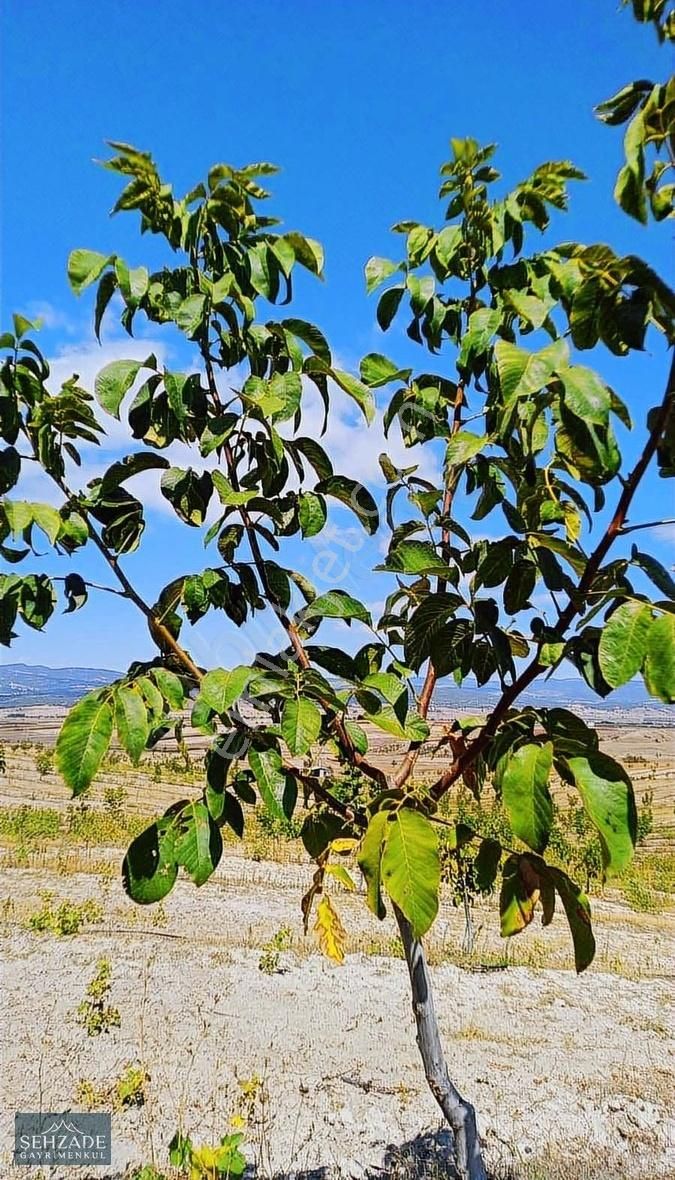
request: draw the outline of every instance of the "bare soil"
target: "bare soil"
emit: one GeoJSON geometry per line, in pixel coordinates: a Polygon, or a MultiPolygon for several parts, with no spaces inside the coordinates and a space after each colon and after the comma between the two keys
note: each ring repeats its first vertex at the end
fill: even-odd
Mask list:
{"type": "MultiPolygon", "coordinates": [[[[181,882],[164,904],[165,925],[153,926],[156,912],[131,906],[116,879],[15,869],[0,872],[4,1006],[1,1177],[26,1176],[11,1166],[13,1110],[83,1108],[74,1098],[81,1078],[104,1096],[129,1062],[143,1062],[150,1076],[144,1106],[113,1113],[113,1167],[96,1169],[95,1177],[120,1177],[153,1159],[166,1168],[166,1145],[179,1124],[204,1143],[220,1138],[243,1100],[240,1083],[256,1075],[261,1083],[247,1135],[247,1155],[260,1176],[293,1176],[435,1175],[449,1147],[417,1057],[404,962],[372,951],[396,946],[393,923],[377,924],[360,897],[337,892],[335,900],[356,949],[340,969],[318,956],[312,937],[302,937],[298,901],[311,873],[310,866],[262,864],[227,856],[213,881],[199,891],[181,882]],[[99,896],[105,921],[70,938],[36,934],[25,929],[26,915],[38,907],[44,887],[74,901],[99,896]],[[101,956],[110,958],[113,973],[111,1001],[122,1013],[121,1028],[89,1038],[74,1014],[101,956]],[[281,925],[293,931],[293,949],[281,955],[280,972],[269,975],[259,970],[260,948],[281,925]],[[412,1171],[401,1171],[410,1152],[418,1157],[412,1171]],[[419,1153],[435,1159],[426,1174],[419,1153]]],[[[561,969],[464,970],[446,961],[461,932],[460,914],[445,901],[431,946],[437,1002],[452,1075],[477,1108],[491,1166],[512,1165],[514,1177],[675,1177],[675,921],[667,916],[636,915],[609,903],[595,903],[599,964],[579,979],[570,968],[569,937],[559,916],[551,932],[527,931],[521,939],[535,954],[551,933],[560,944],[561,969]]],[[[80,1171],[51,1169],[50,1180],[75,1180],[80,1171]]],[[[478,920],[492,930],[495,915],[484,910],[478,920]]]]}

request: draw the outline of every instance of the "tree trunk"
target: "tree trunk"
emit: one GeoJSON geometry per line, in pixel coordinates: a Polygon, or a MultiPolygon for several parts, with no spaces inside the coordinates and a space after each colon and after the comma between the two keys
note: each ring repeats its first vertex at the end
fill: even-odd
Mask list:
{"type": "Polygon", "coordinates": [[[434,1004],[430,976],[422,943],[414,937],[409,923],[398,908],[394,907],[403,945],[411,982],[413,1012],[417,1028],[417,1041],[429,1087],[452,1131],[454,1138],[456,1167],[461,1180],[487,1180],[473,1106],[463,1098],[450,1080],[442,1046],[434,1004]]]}

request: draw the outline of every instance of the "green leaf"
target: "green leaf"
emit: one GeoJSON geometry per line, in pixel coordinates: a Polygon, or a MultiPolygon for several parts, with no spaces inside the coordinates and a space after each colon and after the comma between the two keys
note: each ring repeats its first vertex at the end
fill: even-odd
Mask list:
{"type": "Polygon", "coordinates": [[[675,601],[675,581],[661,563],[650,555],[639,551],[633,545],[631,556],[631,563],[641,568],[659,590],[671,601],[675,601]]]}
{"type": "Polygon", "coordinates": [[[379,811],[371,819],[361,842],[357,855],[357,862],[366,882],[366,902],[370,910],[381,920],[387,915],[381,892],[381,864],[390,813],[386,811],[379,811]]]}
{"type": "Polygon", "coordinates": [[[407,381],[410,376],[410,369],[402,370],[384,355],[375,353],[370,353],[363,358],[360,365],[360,372],[362,381],[371,388],[377,388],[396,380],[407,381]]]}
{"type": "Polygon", "coordinates": [[[510,615],[514,615],[525,608],[536,584],[537,568],[532,562],[523,559],[516,561],[505,582],[503,594],[505,611],[510,615]]]}
{"type": "Polygon", "coordinates": [[[76,795],[86,790],[92,781],[110,745],[113,727],[113,713],[109,697],[96,692],[87,695],[70,710],[63,723],[56,742],[56,764],[66,783],[76,795]]]}
{"type": "Polygon", "coordinates": [[[375,672],[367,675],[363,680],[363,686],[375,689],[389,704],[394,705],[404,696],[406,707],[403,712],[404,719],[407,712],[408,691],[405,682],[393,673],[389,672],[375,672]]]}
{"type": "Polygon", "coordinates": [[[370,614],[362,603],[352,597],[343,590],[335,589],[317,597],[303,610],[304,617],[322,617],[337,618],[346,620],[357,619],[369,625],[372,621],[370,614]]]}
{"type": "Polygon", "coordinates": [[[246,504],[257,495],[256,491],[236,491],[230,482],[220,471],[216,469],[212,473],[213,484],[222,503],[226,506],[231,506],[238,507],[246,504]]]}
{"type": "Polygon", "coordinates": [[[95,252],[83,249],[75,249],[69,256],[67,267],[68,278],[72,289],[76,294],[80,294],[86,287],[99,278],[108,264],[114,260],[114,256],[108,256],[95,252]]]}
{"type": "Polygon", "coordinates": [[[642,169],[631,162],[627,162],[619,171],[614,190],[615,199],[624,212],[633,217],[642,224],[647,224],[647,207],[643,174],[642,169]]]}
{"type": "Polygon", "coordinates": [[[119,419],[119,411],[122,400],[133,384],[140,369],[144,367],[144,363],[136,360],[116,360],[105,366],[96,376],[94,390],[96,398],[103,409],[113,416],[119,419]]]}
{"type": "Polygon", "coordinates": [[[188,297],[182,302],[175,313],[174,319],[178,327],[189,336],[193,335],[200,327],[204,318],[206,300],[204,295],[197,294],[188,297]]]}
{"type": "Polygon", "coordinates": [[[322,497],[312,492],[300,492],[298,499],[298,517],[303,538],[309,538],[321,532],[326,522],[327,516],[325,502],[322,497]]]}
{"type": "Polygon", "coordinates": [[[23,533],[26,528],[32,523],[33,517],[33,505],[27,501],[18,501],[3,499],[2,508],[8,525],[13,535],[16,536],[23,533]]]}
{"type": "Polygon", "coordinates": [[[652,88],[651,82],[642,80],[633,82],[625,86],[610,98],[598,104],[595,108],[596,117],[608,125],[619,125],[627,120],[644,100],[652,88]]]}
{"type": "Polygon", "coordinates": [[[563,385],[565,405],[569,411],[582,420],[603,426],[607,426],[611,404],[611,391],[594,371],[583,366],[576,365],[560,370],[559,375],[563,385]]]}
{"type": "Polygon", "coordinates": [[[321,713],[311,700],[304,698],[288,700],[284,702],[281,723],[281,734],[290,752],[294,755],[305,755],[317,739],[321,729],[321,713]]]}
{"type": "Polygon", "coordinates": [[[608,875],[615,875],[627,867],[633,856],[637,830],[637,818],[632,784],[625,770],[609,756],[597,751],[566,758],[564,765],[569,769],[569,775],[579,791],[585,808],[600,837],[603,865],[608,875]]]}
{"type": "Polygon", "coordinates": [[[414,741],[423,741],[428,738],[430,731],[428,723],[414,710],[410,710],[402,721],[393,705],[387,703],[376,709],[365,709],[370,722],[385,732],[402,739],[414,741]]]}
{"type": "Polygon", "coordinates": [[[355,401],[361,410],[368,424],[372,424],[375,414],[375,399],[369,387],[347,372],[333,368],[331,372],[334,379],[341,389],[355,401]]]}
{"type": "Polygon", "coordinates": [[[153,669],[153,677],[159,690],[170,709],[181,710],[185,703],[185,691],[181,680],[176,674],[165,668],[160,667],[153,669]]]}
{"type": "Polygon", "coordinates": [[[385,291],[379,299],[376,313],[378,324],[384,332],[390,327],[402,300],[405,289],[403,286],[396,286],[385,291]]]}
{"type": "Polygon", "coordinates": [[[209,672],[205,675],[200,685],[200,696],[216,713],[221,714],[225,712],[240,698],[254,674],[253,670],[247,666],[236,666],[232,670],[216,669],[209,672]]]}
{"type": "Polygon", "coordinates": [[[557,341],[536,353],[531,353],[505,341],[499,340],[495,346],[494,353],[503,398],[507,404],[517,398],[528,396],[537,393],[547,385],[555,371],[566,365],[569,357],[568,345],[562,340],[557,341]]]}
{"type": "Polygon", "coordinates": [[[447,226],[437,235],[434,250],[436,256],[441,266],[447,269],[455,258],[458,248],[462,241],[462,227],[458,225],[453,226],[447,226]]]}
{"type": "Polygon", "coordinates": [[[458,369],[465,369],[486,352],[494,334],[501,324],[502,314],[498,309],[480,308],[470,315],[466,331],[462,339],[462,346],[457,362],[458,369]]]}
{"type": "Polygon", "coordinates": [[[312,859],[316,859],[324,853],[332,841],[344,834],[344,820],[333,813],[326,810],[311,810],[306,814],[301,831],[301,840],[308,854],[312,859]]]}
{"type": "Polygon", "coordinates": [[[135,838],[129,847],[122,865],[122,880],[125,891],[134,902],[141,905],[159,902],[170,892],[177,878],[178,868],[174,850],[174,831],[172,817],[165,815],[135,838]]]}
{"type": "Polygon", "coordinates": [[[281,320],[282,327],[300,339],[311,349],[313,354],[329,366],[332,360],[329,346],[323,334],[315,325],[303,320],[292,318],[281,320]]]}
{"type": "Polygon", "coordinates": [[[192,468],[184,469],[171,467],[163,471],[160,482],[160,491],[182,521],[193,527],[199,527],[204,523],[213,489],[212,477],[210,471],[195,472],[192,468]]]}
{"type": "Polygon", "coordinates": [[[675,615],[665,614],[652,623],[647,636],[646,655],[644,674],[645,684],[650,694],[669,704],[675,703],[675,615]]]}
{"type": "Polygon", "coordinates": [[[642,666],[647,651],[647,638],[652,622],[652,611],[649,604],[632,601],[622,604],[614,611],[605,625],[600,638],[598,653],[599,664],[603,677],[612,688],[616,688],[628,682],[635,676],[642,666]]]}
{"type": "Polygon", "coordinates": [[[405,807],[394,813],[387,827],[381,865],[382,879],[389,895],[410,923],[415,938],[421,938],[431,927],[438,911],[438,896],[440,881],[440,862],[436,832],[428,819],[419,812],[405,807]]]}
{"type": "Polygon", "coordinates": [[[355,748],[360,754],[365,755],[368,750],[368,737],[364,730],[355,722],[349,718],[345,718],[343,723],[346,731],[355,748]]]}
{"type": "Polygon", "coordinates": [[[169,463],[166,458],[153,452],[141,451],[128,455],[112,464],[104,474],[101,480],[101,490],[105,491],[117,487],[129,479],[145,471],[155,469],[169,469],[169,463]]]}
{"type": "Polygon", "coordinates": [[[481,843],[474,861],[473,873],[477,889],[482,893],[490,893],[494,886],[501,859],[502,851],[501,844],[496,839],[484,838],[481,843]]]}
{"type": "Polygon", "coordinates": [[[47,504],[37,503],[33,503],[30,505],[33,522],[39,526],[45,534],[52,545],[54,544],[60,532],[62,520],[58,510],[47,504]]]}
{"type": "Polygon", "coordinates": [[[248,754],[249,765],[254,774],[258,784],[262,798],[270,814],[277,819],[282,819],[288,815],[288,807],[287,803],[291,776],[282,770],[282,760],[278,751],[274,749],[266,749],[258,750],[251,748],[248,754]]]}
{"type": "Polygon", "coordinates": [[[527,856],[512,853],[504,863],[499,903],[501,937],[507,938],[522,932],[533,920],[535,907],[540,893],[539,877],[527,856]]]}
{"type": "Polygon", "coordinates": [[[553,745],[549,742],[544,745],[528,744],[519,747],[514,753],[509,755],[500,775],[503,800],[514,834],[536,852],[541,853],[545,850],[553,820],[553,806],[548,784],[553,758],[553,745]]]}
{"type": "Polygon", "coordinates": [[[374,256],[368,260],[365,267],[366,289],[368,294],[370,294],[379,287],[382,283],[399,269],[397,264],[387,259],[374,256]]]}
{"type": "Polygon", "coordinates": [[[450,571],[448,566],[442,560],[431,543],[427,541],[403,540],[388,555],[386,564],[374,568],[379,569],[393,570],[408,574],[416,574],[437,575],[441,577],[447,577],[450,571]]]}
{"type": "Polygon", "coordinates": [[[19,454],[14,446],[9,446],[0,451],[0,494],[4,495],[8,491],[15,486],[19,478],[21,469],[21,460],[19,454]]]}
{"type": "Polygon", "coordinates": [[[291,232],[284,235],[285,240],[292,246],[298,262],[315,275],[321,276],[324,264],[324,256],[323,249],[320,243],[297,232],[291,232]]]}
{"type": "Polygon", "coordinates": [[[223,845],[220,830],[210,815],[207,807],[202,800],[188,802],[174,820],[175,836],[174,850],[177,862],[184,867],[197,887],[205,883],[215,870],[222,855],[223,845]]]}
{"type": "Polygon", "coordinates": [[[121,743],[134,764],[138,764],[142,753],[145,749],[149,733],[149,726],[146,707],[140,692],[134,685],[122,685],[117,690],[115,696],[115,716],[118,735],[121,743]]]}
{"type": "Polygon", "coordinates": [[[451,437],[447,445],[445,461],[447,467],[459,465],[467,462],[484,449],[489,443],[489,436],[485,435],[478,436],[468,431],[460,430],[451,437]]]}
{"type": "Polygon", "coordinates": [[[563,871],[548,866],[547,870],[562,901],[573,938],[576,972],[580,973],[592,963],[595,953],[595,941],[592,930],[590,905],[585,893],[563,871]]]}
{"type": "Polygon", "coordinates": [[[416,671],[430,654],[436,642],[437,637],[450,616],[454,614],[462,602],[460,596],[444,593],[436,593],[427,596],[420,604],[410,618],[405,630],[405,657],[407,665],[416,671]]]}
{"type": "Polygon", "coordinates": [[[316,474],[318,479],[326,479],[333,475],[333,468],[330,460],[328,456],[321,446],[315,440],[310,438],[301,437],[293,439],[293,445],[308,461],[313,468],[316,474]]]}
{"type": "Polygon", "coordinates": [[[94,320],[94,330],[97,340],[101,343],[100,333],[102,321],[107,308],[114,293],[117,287],[117,279],[114,271],[111,270],[104,273],[99,283],[96,298],[94,320]]]}
{"type": "Polygon", "coordinates": [[[379,515],[376,503],[368,490],[363,484],[344,476],[333,476],[318,483],[315,488],[315,492],[333,497],[352,510],[368,534],[373,536],[379,528],[379,515]]]}

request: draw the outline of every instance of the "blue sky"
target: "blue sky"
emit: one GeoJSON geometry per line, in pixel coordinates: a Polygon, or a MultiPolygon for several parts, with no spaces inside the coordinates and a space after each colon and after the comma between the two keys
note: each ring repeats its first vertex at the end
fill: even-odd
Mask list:
{"type": "MultiPolygon", "coordinates": [[[[86,3],[7,0],[2,11],[3,192],[1,325],[7,327],[13,310],[45,313],[42,343],[61,377],[73,369],[89,380],[112,355],[142,355],[146,343],[125,346],[110,328],[100,351],[91,341],[91,303],[73,297],[64,276],[68,251],[77,246],[119,253],[134,265],[154,261],[154,243],[139,238],[135,216],[107,217],[119,189],[117,177],[93,165],[107,138],[126,140],[151,151],[178,192],[190,187],[217,161],[273,160],[284,169],[274,180],[274,210],[287,224],[321,240],[326,250],[326,283],[299,282],[293,312],[322,325],[344,367],[356,369],[360,356],[375,349],[422,368],[425,356],[396,329],[383,338],[364,290],[363,265],[368,256],[396,251],[388,226],[404,217],[438,223],[437,172],[452,134],[499,142],[498,165],[509,184],[518,181],[542,160],[570,158],[589,174],[589,182],[573,186],[571,214],[556,219],[550,240],[607,241],[621,252],[638,252],[667,274],[669,234],[664,227],[643,228],[617,211],[611,193],[621,154],[621,132],[596,123],[591,108],[632,78],[664,76],[669,64],[650,29],[637,26],[614,2],[530,3],[369,0],[203,1],[196,6],[169,0],[86,3]]],[[[153,654],[142,618],[110,595],[97,595],[81,613],[53,619],[43,635],[21,629],[20,639],[0,657],[7,661],[123,667],[134,657],[153,654]]],[[[204,557],[200,537],[173,522],[155,493],[142,552],[127,560],[129,571],[149,598],[174,574],[198,568],[204,557]]],[[[320,574],[376,603],[386,592],[382,577],[365,572],[380,558],[376,541],[356,549],[357,533],[345,533],[346,517],[335,515],[340,541],[293,547],[287,559],[320,574]]],[[[654,337],[648,353],[622,362],[600,354],[592,360],[634,410],[637,436],[623,445],[628,458],[637,452],[645,410],[660,399],[666,372],[665,350],[654,337]]],[[[375,457],[381,448],[342,402],[332,437],[344,472],[369,480],[380,500],[375,457]]],[[[186,638],[199,660],[229,666],[248,656],[248,642],[220,619],[186,638]]],[[[635,505],[634,520],[675,515],[664,486],[652,477],[635,505]]],[[[641,545],[668,562],[669,529],[637,535],[641,545]]],[[[116,435],[101,458],[87,452],[88,470],[97,475],[120,450],[116,435]]],[[[151,336],[174,365],[189,362],[174,339],[151,336]]],[[[87,577],[108,581],[96,558],[86,556],[74,566],[87,577]]],[[[251,642],[271,645],[270,627],[261,623],[251,642]]],[[[49,561],[51,572],[66,573],[64,562],[49,561]]]]}

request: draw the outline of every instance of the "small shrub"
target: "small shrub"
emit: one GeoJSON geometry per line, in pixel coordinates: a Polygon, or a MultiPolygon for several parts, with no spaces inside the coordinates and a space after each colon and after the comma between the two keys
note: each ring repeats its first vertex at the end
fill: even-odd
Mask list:
{"type": "Polygon", "coordinates": [[[46,775],[52,772],[53,768],[54,753],[52,749],[48,748],[42,748],[37,754],[35,758],[35,765],[41,779],[46,775]]]}
{"type": "Polygon", "coordinates": [[[76,1105],[90,1111],[101,1108],[105,1108],[108,1102],[108,1095],[106,1090],[96,1087],[94,1083],[90,1080],[85,1078],[80,1078],[75,1089],[74,1098],[76,1105]]]}
{"type": "Polygon", "coordinates": [[[292,840],[299,838],[302,825],[302,821],[296,818],[289,819],[284,816],[278,817],[270,812],[265,806],[259,806],[256,810],[256,818],[262,832],[273,839],[292,840]]]}
{"type": "Polygon", "coordinates": [[[169,919],[163,904],[161,902],[153,908],[151,919],[151,925],[155,928],[161,928],[167,925],[169,919]]]}
{"type": "Polygon", "coordinates": [[[642,796],[641,805],[638,809],[637,824],[637,843],[640,844],[644,842],[652,832],[654,827],[653,802],[653,791],[649,790],[642,796]]]}
{"type": "Polygon", "coordinates": [[[4,842],[16,843],[27,851],[42,840],[59,838],[62,831],[61,815],[54,809],[35,808],[25,805],[16,808],[0,808],[0,837],[4,842]]]}
{"type": "Polygon", "coordinates": [[[53,904],[54,895],[51,891],[43,890],[40,894],[42,905],[40,909],[29,915],[25,924],[30,929],[37,933],[51,933],[60,937],[78,934],[82,926],[100,924],[103,919],[103,912],[101,907],[96,901],[90,900],[80,903],[64,900],[55,908],[53,904]]]}
{"type": "Polygon", "coordinates": [[[147,1092],[147,1085],[151,1079],[147,1069],[143,1063],[129,1063],[114,1084],[113,1091],[113,1108],[117,1110],[143,1106],[146,1102],[147,1092]]]}
{"type": "Polygon", "coordinates": [[[127,792],[122,786],[117,787],[106,787],[103,792],[104,804],[104,810],[111,816],[117,819],[122,819],[124,812],[124,805],[127,799],[127,792]]]}
{"type": "Polygon", "coordinates": [[[218,1146],[205,1145],[198,1147],[194,1146],[190,1138],[177,1131],[171,1142],[169,1149],[171,1163],[174,1167],[188,1172],[191,1180],[225,1180],[230,1177],[242,1176],[246,1168],[246,1160],[239,1149],[244,1137],[240,1131],[223,1137],[218,1146]]]}
{"type": "Polygon", "coordinates": [[[100,958],[96,966],[96,972],[87,986],[84,999],[77,1008],[77,1021],[86,1029],[88,1036],[97,1036],[114,1028],[120,1027],[121,1021],[119,1010],[108,1003],[111,987],[111,977],[112,973],[110,961],[105,958],[100,958]]]}
{"type": "Polygon", "coordinates": [[[658,912],[661,908],[658,897],[648,885],[635,876],[632,876],[623,882],[621,887],[625,899],[634,911],[647,913],[658,912]]]}
{"type": "Polygon", "coordinates": [[[290,926],[284,925],[278,930],[268,942],[264,944],[258,963],[259,970],[266,974],[271,975],[280,972],[280,954],[290,949],[292,942],[292,932],[290,926]]]}

